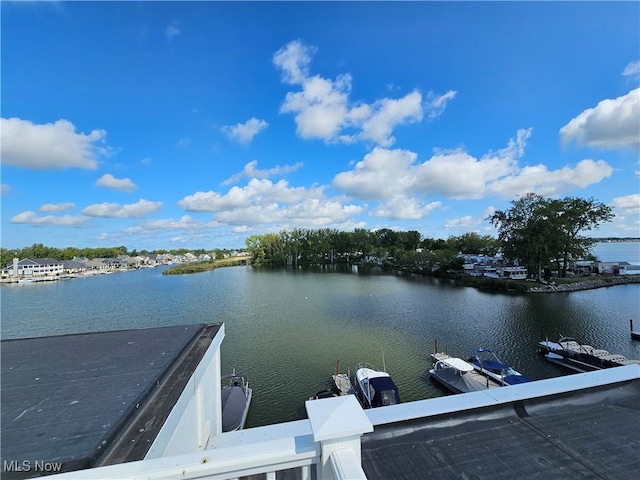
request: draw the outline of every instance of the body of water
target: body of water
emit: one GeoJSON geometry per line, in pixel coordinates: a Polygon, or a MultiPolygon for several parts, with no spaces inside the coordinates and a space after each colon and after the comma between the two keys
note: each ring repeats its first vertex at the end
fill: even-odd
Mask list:
{"type": "Polygon", "coordinates": [[[382,367],[383,361],[399,387],[403,402],[445,395],[427,376],[434,342],[454,356],[468,357],[478,346],[492,349],[526,375],[538,379],[567,374],[564,370],[543,361],[535,351],[543,328],[551,339],[570,334],[586,343],[634,358],[640,358],[640,342],[630,340],[629,319],[634,318],[640,326],[640,283],[573,293],[511,295],[481,292],[475,289],[456,286],[453,282],[411,275],[349,269],[319,268],[315,270],[260,269],[249,267],[229,267],[199,274],[175,276],[161,276],[161,269],[149,269],[68,281],[2,286],[1,334],[3,339],[185,324],[225,322],[226,336],[222,346],[223,373],[235,369],[249,374],[254,396],[247,426],[255,426],[305,418],[304,401],[316,392],[329,386],[338,359],[344,372],[363,361],[382,367]]]}
{"type": "Polygon", "coordinates": [[[632,264],[640,265],[640,242],[597,242],[593,248],[593,253],[598,260],[606,262],[626,261],[632,264]]]}

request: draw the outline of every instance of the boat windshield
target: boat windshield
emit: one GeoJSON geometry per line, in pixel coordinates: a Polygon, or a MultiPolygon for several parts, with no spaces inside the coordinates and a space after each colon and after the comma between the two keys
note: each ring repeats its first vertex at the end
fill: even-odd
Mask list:
{"type": "Polygon", "coordinates": [[[381,398],[382,404],[383,406],[392,405],[396,404],[396,392],[393,390],[385,390],[381,392],[381,398]]]}

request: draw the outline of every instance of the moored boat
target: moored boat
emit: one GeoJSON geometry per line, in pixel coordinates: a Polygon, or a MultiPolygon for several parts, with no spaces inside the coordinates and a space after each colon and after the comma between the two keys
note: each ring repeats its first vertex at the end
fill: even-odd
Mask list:
{"type": "Polygon", "coordinates": [[[505,386],[529,382],[531,379],[523,375],[511,366],[502,362],[491,349],[480,348],[475,350],[473,356],[469,360],[474,369],[480,373],[493,379],[505,386]]]}
{"type": "Polygon", "coordinates": [[[237,374],[234,369],[232,374],[222,377],[223,384],[221,390],[222,420],[222,431],[226,432],[239,430],[243,428],[246,420],[252,396],[252,389],[249,387],[248,378],[245,374],[237,374]]]}
{"type": "Polygon", "coordinates": [[[354,376],[357,394],[364,408],[373,408],[397,404],[401,403],[398,389],[391,377],[387,372],[379,370],[374,365],[362,364],[358,366],[354,376]]]}
{"type": "Polygon", "coordinates": [[[544,356],[547,361],[560,365],[578,372],[585,372],[620,366],[636,364],[640,364],[640,360],[629,359],[622,355],[618,354],[613,354],[606,350],[601,349],[597,349],[590,345],[581,344],[571,337],[561,337],[556,343],[548,340],[540,341],[538,351],[544,356]]]}
{"type": "Polygon", "coordinates": [[[443,353],[435,353],[431,355],[434,364],[433,367],[429,372],[430,378],[448,390],[454,393],[466,393],[485,390],[502,386],[502,384],[490,377],[483,375],[476,371],[473,365],[457,357],[452,357],[443,353]]]}

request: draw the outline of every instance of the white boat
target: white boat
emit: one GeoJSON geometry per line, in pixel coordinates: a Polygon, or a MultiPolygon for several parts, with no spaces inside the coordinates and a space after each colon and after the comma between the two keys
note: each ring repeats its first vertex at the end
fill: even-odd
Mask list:
{"type": "Polygon", "coordinates": [[[504,386],[512,385],[531,381],[531,379],[523,375],[508,364],[503,363],[490,349],[481,348],[475,350],[473,356],[469,361],[475,370],[499,382],[504,386]]]}
{"type": "Polygon", "coordinates": [[[246,375],[236,373],[234,369],[232,374],[222,377],[223,384],[221,390],[222,420],[222,431],[226,432],[240,430],[244,427],[249,409],[252,396],[252,390],[249,386],[248,379],[246,375]]]}
{"type": "Polygon", "coordinates": [[[482,375],[474,369],[473,365],[459,358],[450,356],[442,353],[434,353],[432,357],[434,364],[433,368],[429,371],[431,379],[435,381],[453,393],[465,393],[484,390],[491,388],[501,387],[503,385],[492,378],[482,375]]]}
{"type": "Polygon", "coordinates": [[[383,371],[378,370],[375,366],[364,364],[360,364],[355,373],[355,382],[358,395],[364,408],[369,408],[387,406],[401,403],[398,389],[389,374],[383,371]]]}

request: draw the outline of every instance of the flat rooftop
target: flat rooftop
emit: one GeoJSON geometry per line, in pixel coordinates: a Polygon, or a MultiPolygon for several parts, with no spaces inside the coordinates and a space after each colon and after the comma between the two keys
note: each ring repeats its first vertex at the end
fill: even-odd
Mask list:
{"type": "Polygon", "coordinates": [[[459,411],[407,421],[377,425],[374,432],[362,436],[362,462],[367,478],[389,480],[422,478],[429,479],[560,479],[569,478],[592,479],[622,479],[637,480],[640,476],[640,379],[498,405],[459,411]]]}
{"type": "MultiPolygon", "coordinates": [[[[1,341],[0,345],[1,375],[0,379],[1,425],[0,464],[29,462],[32,467],[35,462],[62,462],[64,472],[96,466],[143,459],[145,455],[199,362],[222,324],[193,325],[44,337],[1,341]]],[[[24,472],[3,468],[2,478],[27,478],[39,475],[33,468],[24,472]]]]}

